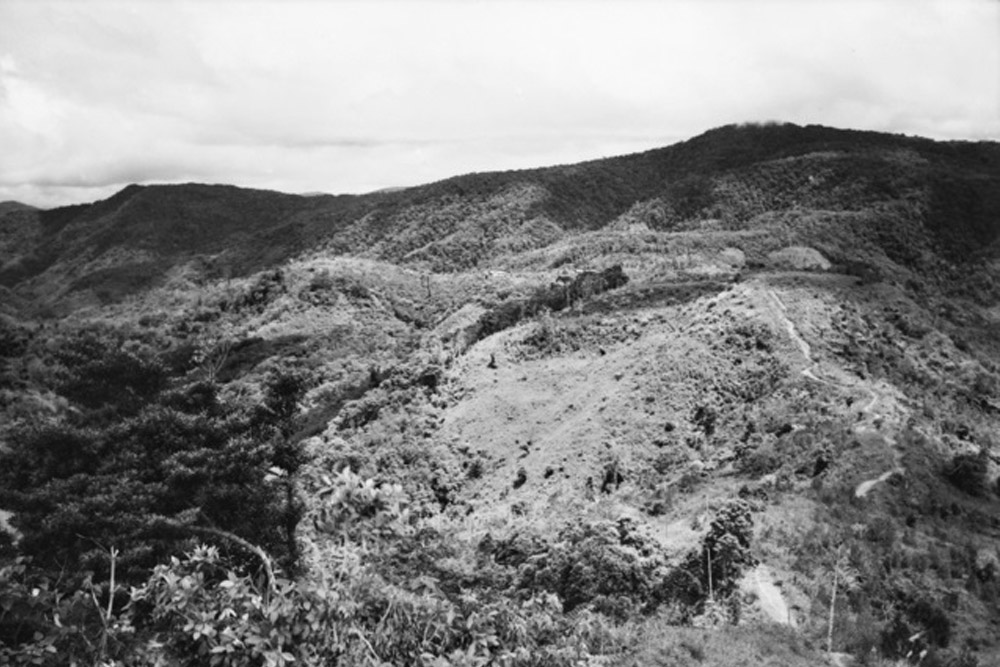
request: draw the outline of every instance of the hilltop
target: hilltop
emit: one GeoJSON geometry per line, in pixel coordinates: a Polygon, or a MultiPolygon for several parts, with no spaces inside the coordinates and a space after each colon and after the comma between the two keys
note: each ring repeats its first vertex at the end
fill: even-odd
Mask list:
{"type": "MultiPolygon", "coordinates": [[[[587,655],[621,665],[747,664],[810,665],[829,660],[903,661],[926,650],[924,664],[984,665],[1000,659],[1000,468],[995,443],[1000,407],[1000,145],[777,124],[721,127],[667,148],[573,165],[461,176],[422,186],[351,196],[302,196],[217,185],[131,186],[104,201],[48,210],[0,208],[4,438],[8,468],[0,504],[39,567],[109,569],[92,543],[122,546],[120,576],[142,584],[154,565],[200,538],[224,546],[223,530],[266,550],[292,574],[337,598],[338,658],[449,665],[475,659],[537,664],[587,664],[587,655]]],[[[220,641],[132,612],[141,636],[168,642],[175,660],[220,641]]],[[[226,563],[235,577],[254,572],[244,544],[226,563]]],[[[314,635],[288,633],[287,647],[320,651],[314,635]]],[[[185,610],[214,610],[207,596],[185,610]]],[[[48,637],[43,613],[31,626],[48,637]]],[[[19,638],[0,620],[0,637],[19,638]]]]}

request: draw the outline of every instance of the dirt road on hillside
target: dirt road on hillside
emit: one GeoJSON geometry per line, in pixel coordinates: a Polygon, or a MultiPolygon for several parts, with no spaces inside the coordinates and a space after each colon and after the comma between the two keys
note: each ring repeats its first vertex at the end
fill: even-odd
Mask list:
{"type": "MultiPolygon", "coordinates": [[[[856,435],[875,433],[894,451],[894,467],[879,476],[862,482],[855,488],[855,496],[862,499],[878,484],[886,481],[895,474],[906,474],[901,464],[901,454],[898,450],[896,439],[890,434],[881,432],[876,424],[883,416],[875,410],[880,401],[896,402],[887,392],[880,392],[875,388],[861,385],[856,382],[844,382],[828,377],[821,377],[822,370],[818,362],[813,358],[811,346],[800,334],[796,325],[788,316],[785,304],[773,289],[767,288],[766,293],[774,305],[773,311],[810,366],[802,370],[802,375],[814,381],[848,390],[860,388],[870,394],[869,400],[861,410],[862,420],[853,428],[856,435]]],[[[904,413],[909,412],[903,407],[904,413]]]]}
{"type": "Polygon", "coordinates": [[[779,318],[783,323],[785,328],[789,335],[799,348],[802,354],[810,364],[814,363],[812,356],[811,347],[808,342],[803,339],[799,333],[795,325],[787,316],[787,308],[784,303],[776,293],[771,288],[766,292],[776,307],[776,312],[779,318]]]}

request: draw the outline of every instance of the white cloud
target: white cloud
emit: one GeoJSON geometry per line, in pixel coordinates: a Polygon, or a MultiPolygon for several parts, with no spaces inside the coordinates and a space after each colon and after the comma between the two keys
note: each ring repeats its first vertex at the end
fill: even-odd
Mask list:
{"type": "Polygon", "coordinates": [[[0,8],[0,200],[15,196],[44,205],[74,201],[85,191],[100,196],[133,180],[201,180],[298,191],[356,191],[427,181],[471,170],[503,169],[573,161],[654,147],[733,121],[777,119],[953,138],[1000,138],[1000,3],[987,1],[723,0],[584,2],[544,1],[294,2],[35,2],[8,0],[0,8]]]}

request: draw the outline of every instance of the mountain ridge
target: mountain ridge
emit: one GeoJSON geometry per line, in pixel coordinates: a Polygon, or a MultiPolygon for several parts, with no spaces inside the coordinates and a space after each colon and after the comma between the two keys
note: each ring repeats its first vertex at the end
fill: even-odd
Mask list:
{"type": "MultiPolygon", "coordinates": [[[[493,261],[505,246],[540,247],[568,235],[601,229],[645,203],[654,208],[640,222],[654,229],[696,218],[721,220],[723,227],[738,228],[760,213],[803,207],[822,210],[842,207],[847,195],[857,199],[856,208],[872,207],[880,201],[899,201],[906,191],[924,199],[923,225],[939,236],[950,259],[965,260],[995,243],[1000,233],[997,217],[1000,201],[1000,143],[945,142],[887,134],[787,125],[721,127],[674,145],[634,154],[555,167],[469,174],[410,188],[359,195],[304,196],[230,186],[195,184],[130,186],[102,201],[37,212],[34,248],[10,243],[0,245],[0,284],[13,289],[32,278],[46,294],[67,294],[87,285],[98,289],[114,280],[99,257],[112,247],[132,249],[134,270],[119,266],[124,275],[139,274],[143,285],[160,282],[168,265],[202,256],[216,274],[240,275],[274,265],[320,244],[347,255],[378,250],[380,259],[428,264],[435,271],[467,268],[493,261]],[[89,257],[105,275],[79,265],[71,285],[52,286],[38,276],[62,257],[89,257]],[[777,190],[768,185],[796,170],[817,172],[789,189],[777,190]],[[845,182],[866,183],[863,189],[847,194],[836,189],[845,182]],[[956,217],[965,227],[951,228],[956,217]]],[[[103,298],[119,298],[130,291],[112,283],[103,298]]],[[[2,227],[14,225],[3,216],[2,227]]]]}

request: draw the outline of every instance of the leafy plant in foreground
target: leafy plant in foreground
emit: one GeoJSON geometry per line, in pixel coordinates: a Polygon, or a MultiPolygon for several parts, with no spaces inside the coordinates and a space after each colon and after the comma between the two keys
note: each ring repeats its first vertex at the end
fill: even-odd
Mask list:
{"type": "Polygon", "coordinates": [[[409,502],[398,486],[379,486],[346,470],[326,481],[322,505],[316,516],[316,536],[308,541],[312,571],[295,582],[278,573],[271,581],[233,572],[215,547],[198,547],[187,555],[157,567],[145,585],[133,590],[129,616],[150,658],[215,665],[334,665],[570,665],[583,664],[594,651],[620,651],[622,646],[606,623],[588,612],[566,616],[554,595],[536,594],[522,601],[501,595],[487,588],[446,586],[449,565],[405,558],[418,544],[422,553],[457,553],[448,535],[423,527],[408,511],[409,502]]]}

